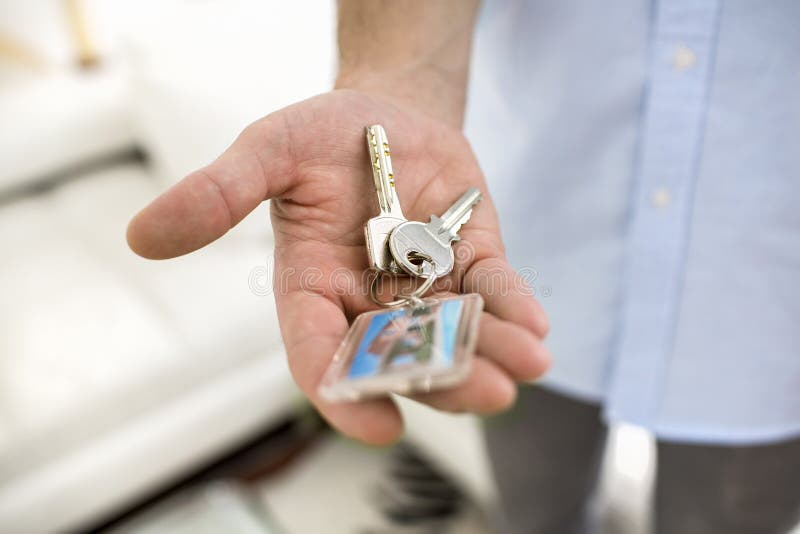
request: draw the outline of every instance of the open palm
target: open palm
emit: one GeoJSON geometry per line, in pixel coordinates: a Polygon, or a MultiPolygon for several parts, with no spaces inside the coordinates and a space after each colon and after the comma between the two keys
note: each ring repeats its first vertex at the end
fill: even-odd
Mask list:
{"type": "Polygon", "coordinates": [[[491,413],[506,408],[515,400],[515,381],[536,379],[547,368],[549,357],[540,342],[548,327],[543,313],[505,260],[496,214],[478,165],[465,138],[458,130],[424,115],[397,107],[376,97],[353,91],[334,91],[282,109],[250,125],[221,157],[205,168],[191,174],[140,212],[129,225],[128,242],[139,255],[156,259],[173,257],[198,249],[224,234],[264,200],[270,199],[275,242],[276,273],[282,282],[275,292],[281,329],[294,378],[323,415],[343,433],[370,443],[389,443],[403,430],[399,413],[391,398],[340,404],[328,403],[318,396],[317,387],[350,322],[360,313],[377,308],[368,295],[364,273],[368,267],[363,228],[367,219],[377,214],[377,203],[364,137],[364,126],[379,123],[385,127],[391,141],[396,187],[406,218],[426,221],[431,214],[440,214],[470,186],[479,187],[485,195],[460,233],[463,239],[453,275],[444,282],[451,291],[480,292],[487,303],[480,324],[476,358],[467,380],[457,388],[421,395],[415,398],[443,410],[491,413]]]}

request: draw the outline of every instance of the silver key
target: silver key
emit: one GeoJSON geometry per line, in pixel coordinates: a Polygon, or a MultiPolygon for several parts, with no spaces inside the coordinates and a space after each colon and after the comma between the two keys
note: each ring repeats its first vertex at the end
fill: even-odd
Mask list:
{"type": "Polygon", "coordinates": [[[463,224],[470,218],[473,208],[482,198],[480,191],[474,187],[467,190],[441,217],[431,216],[429,223],[410,221],[402,223],[393,230],[389,239],[389,248],[397,264],[407,273],[418,276],[429,277],[431,270],[424,261],[420,266],[419,257],[429,257],[435,268],[435,274],[437,278],[448,274],[454,266],[453,242],[459,240],[458,232],[463,224]]]}
{"type": "Polygon", "coordinates": [[[370,219],[365,226],[365,235],[370,267],[385,272],[401,272],[390,253],[388,245],[389,234],[400,224],[406,222],[396,193],[387,134],[381,125],[373,125],[366,128],[367,144],[380,211],[379,215],[370,219]]]}

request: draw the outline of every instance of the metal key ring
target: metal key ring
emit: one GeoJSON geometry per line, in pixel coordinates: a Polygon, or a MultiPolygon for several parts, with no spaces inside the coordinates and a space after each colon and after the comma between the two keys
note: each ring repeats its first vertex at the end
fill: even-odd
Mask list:
{"type": "MultiPolygon", "coordinates": [[[[437,278],[435,271],[435,264],[430,256],[423,254],[419,254],[419,259],[430,264],[432,268],[430,276],[421,285],[408,295],[398,294],[395,299],[390,301],[381,301],[377,295],[377,283],[379,276],[375,276],[372,281],[370,287],[370,298],[377,304],[384,307],[396,307],[411,303],[416,305],[420,304],[423,296],[431,289],[437,278]]],[[[420,266],[419,271],[421,274],[424,268],[420,266]]]]}

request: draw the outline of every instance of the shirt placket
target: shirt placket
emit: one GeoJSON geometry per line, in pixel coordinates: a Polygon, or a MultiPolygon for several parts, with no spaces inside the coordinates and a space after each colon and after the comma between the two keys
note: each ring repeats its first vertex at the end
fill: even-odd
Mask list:
{"type": "Polygon", "coordinates": [[[719,9],[718,0],[659,1],[653,21],[650,61],[648,68],[635,176],[636,190],[632,197],[631,216],[629,222],[620,331],[616,354],[610,369],[608,396],[606,406],[609,417],[652,426],[665,384],[679,304],[692,212],[692,201],[702,150],[705,114],[713,65],[719,9]]]}

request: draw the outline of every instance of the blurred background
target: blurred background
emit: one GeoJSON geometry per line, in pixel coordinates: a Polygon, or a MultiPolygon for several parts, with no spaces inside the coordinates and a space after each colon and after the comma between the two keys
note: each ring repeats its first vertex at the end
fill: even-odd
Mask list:
{"type": "MultiPolygon", "coordinates": [[[[301,533],[490,532],[494,493],[477,421],[469,416],[449,416],[403,401],[409,431],[399,445],[386,449],[369,449],[335,436],[302,400],[287,371],[270,290],[272,243],[266,204],[213,246],[174,261],[148,262],[132,255],[123,239],[128,219],[163,189],[221,152],[246,124],[280,107],[331,88],[335,66],[334,1],[220,0],[0,0],[0,532],[59,532],[63,531],[301,533]]],[[[613,429],[599,504],[607,532],[644,532],[653,447],[647,434],[633,426],[613,429]]]]}

